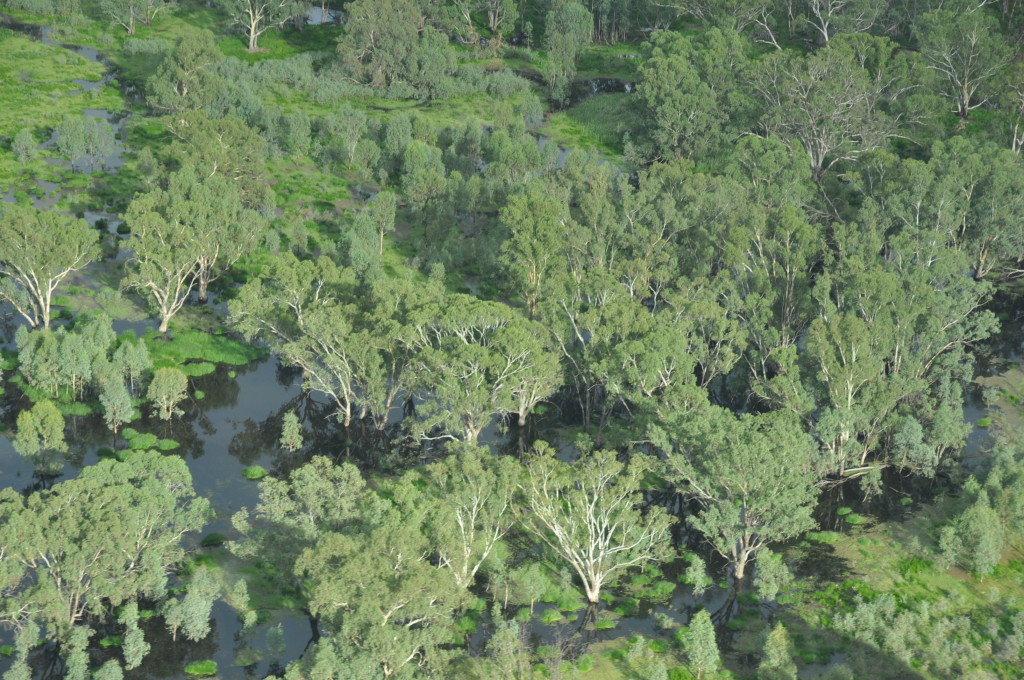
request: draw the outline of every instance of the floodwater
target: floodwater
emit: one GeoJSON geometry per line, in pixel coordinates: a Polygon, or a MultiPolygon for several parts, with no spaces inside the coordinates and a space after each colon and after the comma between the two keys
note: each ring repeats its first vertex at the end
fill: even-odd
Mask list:
{"type": "MultiPolygon", "coordinates": [[[[241,475],[245,466],[261,465],[276,475],[284,475],[307,460],[313,452],[356,463],[371,471],[391,467],[397,461],[366,442],[358,431],[342,432],[325,400],[302,393],[300,374],[271,355],[243,367],[220,367],[210,375],[192,379],[192,393],[198,390],[206,396],[186,402],[184,415],[168,424],[147,415],[133,427],[178,441],[181,447],[168,455],[180,455],[190,468],[197,493],[211,500],[215,516],[202,533],[218,532],[232,536],[230,517],[242,507],[251,507],[258,501],[258,485],[241,475]],[[297,412],[303,425],[305,446],[293,455],[278,446],[282,416],[288,412],[297,412]]],[[[308,619],[292,611],[277,612],[250,630],[244,630],[236,612],[222,601],[214,605],[211,635],[198,642],[171,640],[157,617],[144,624],[152,650],[141,667],[125,674],[130,679],[181,678],[185,664],[210,658],[218,663],[218,677],[233,680],[265,676],[298,657],[313,637],[308,619]],[[271,644],[268,638],[279,625],[284,644],[271,644]]],[[[536,643],[547,643],[580,632],[588,643],[639,633],[649,637],[662,634],[656,623],[665,616],[684,626],[697,605],[717,613],[720,622],[740,609],[730,588],[713,587],[697,599],[689,586],[679,585],[662,601],[640,601],[634,614],[620,618],[614,630],[586,631],[583,611],[577,621],[548,625],[538,621],[541,614],[555,605],[537,604],[529,632],[536,643]]],[[[82,466],[96,463],[98,448],[111,445],[111,437],[100,416],[68,417],[68,437],[71,449],[60,476],[43,479],[34,475],[32,465],[14,451],[8,438],[0,435],[0,487],[29,491],[75,475],[82,466]]],[[[926,500],[935,490],[935,482],[886,475],[883,494],[864,502],[849,488],[824,498],[820,517],[836,517],[835,506],[845,505],[878,518],[899,519],[910,505],[900,499],[926,500]]],[[[979,360],[979,375],[987,375],[1022,357],[1021,318],[1004,308],[1004,331],[987,343],[979,360]]],[[[495,421],[481,436],[497,452],[521,451],[524,442],[515,426],[504,430],[495,421]]],[[[633,92],[633,84],[612,78],[577,82],[572,91],[582,99],[608,92],[633,92]]],[[[25,402],[12,387],[0,402],[0,419],[9,429],[25,402]]],[[[969,460],[980,460],[991,443],[989,431],[975,426],[967,442],[969,460]]],[[[825,556],[810,556],[806,564],[820,578],[842,578],[842,564],[830,564],[825,556]]],[[[975,424],[986,408],[979,388],[968,389],[964,420],[975,424]]],[[[61,196],[57,184],[40,182],[33,202],[42,209],[54,206],[61,196]]],[[[466,638],[471,652],[483,651],[489,631],[486,612],[477,631],[466,638]]],[[[126,118],[119,112],[88,110],[85,115],[109,120],[119,135],[126,118]]],[[[91,210],[83,215],[93,226],[104,219],[112,232],[119,223],[115,214],[91,210]]],[[[104,160],[107,171],[118,166],[125,149],[119,140],[114,154],[104,160]]],[[[142,332],[154,323],[118,322],[116,330],[142,332]]],[[[33,655],[39,677],[48,657],[45,649],[33,655]]],[[[679,564],[668,564],[664,578],[678,583],[679,564]]],[[[110,81],[110,73],[100,82],[75,82],[84,92],[110,81]]],[[[89,48],[69,48],[97,62],[102,56],[89,48]]],[[[46,43],[50,34],[30,27],[28,31],[46,43]]],[[[15,324],[7,324],[3,341],[10,342],[15,324]]],[[[559,423],[550,416],[540,427],[555,428],[559,423]]],[[[10,634],[0,630],[0,645],[10,643],[10,634]]],[[[0,674],[8,668],[10,660],[0,656],[0,674]]],[[[52,138],[39,146],[44,153],[54,146],[52,138]]],[[[310,23],[318,23],[325,18],[311,13],[310,23]]],[[[408,455],[398,463],[413,463],[417,457],[408,455]]],[[[2,197],[4,201],[14,201],[13,190],[2,197]]],[[[569,151],[559,148],[559,164],[569,151]]],[[[549,140],[539,136],[537,143],[543,147],[549,140]]],[[[198,552],[199,535],[192,537],[198,552]]]]}

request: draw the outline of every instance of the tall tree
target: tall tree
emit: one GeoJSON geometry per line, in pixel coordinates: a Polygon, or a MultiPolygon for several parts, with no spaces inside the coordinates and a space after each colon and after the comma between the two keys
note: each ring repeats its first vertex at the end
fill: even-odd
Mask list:
{"type": "Polygon", "coordinates": [[[927,13],[920,18],[916,28],[922,53],[931,68],[938,72],[947,84],[946,96],[954,102],[954,109],[959,117],[966,119],[970,111],[983,105],[988,99],[979,97],[989,82],[1008,63],[1012,52],[1000,34],[997,21],[980,6],[973,11],[959,12],[942,9],[927,13]]]}
{"type": "Polygon", "coordinates": [[[563,257],[569,241],[569,232],[576,228],[569,215],[568,194],[564,189],[542,180],[536,180],[527,185],[525,191],[511,196],[501,212],[501,221],[509,230],[510,236],[503,244],[500,260],[517,293],[523,297],[530,318],[536,318],[539,302],[552,284],[550,280],[562,267],[559,259],[563,257]]]}
{"type": "MultiPolygon", "coordinates": [[[[824,172],[840,161],[853,159],[864,152],[878,147],[888,138],[896,134],[896,126],[886,111],[887,100],[899,90],[887,73],[888,57],[884,58],[870,71],[856,44],[832,41],[828,47],[805,56],[779,51],[766,56],[761,63],[760,72],[753,84],[767,106],[761,123],[766,132],[795,140],[803,147],[810,164],[813,179],[818,182],[824,172]]],[[[896,45],[886,44],[883,54],[892,55],[896,45]]]]}
{"type": "Polygon", "coordinates": [[[705,82],[690,59],[693,51],[689,39],[677,33],[659,32],[653,36],[649,45],[649,54],[640,67],[637,93],[652,118],[651,135],[656,156],[667,159],[675,156],[702,157],[721,141],[721,130],[728,112],[712,84],[705,82]]]}
{"type": "MultiPolygon", "coordinates": [[[[254,210],[246,208],[236,183],[223,175],[217,174],[202,180],[196,176],[188,197],[194,206],[191,211],[190,224],[195,240],[202,246],[197,253],[196,285],[198,300],[206,302],[210,283],[218,279],[241,258],[253,252],[260,243],[268,224],[266,218],[254,210]]],[[[187,176],[174,181],[189,182],[194,178],[187,176]]]]}
{"type": "Polygon", "coordinates": [[[427,467],[425,474],[409,473],[402,486],[406,489],[401,505],[411,505],[406,513],[411,515],[417,505],[425,509],[424,528],[438,557],[439,564],[449,570],[457,585],[467,589],[473,586],[478,572],[494,553],[497,546],[515,522],[513,507],[519,468],[512,458],[491,456],[486,450],[475,446],[458,443],[449,446],[450,456],[427,467]]]}
{"type": "Polygon", "coordinates": [[[217,229],[210,221],[217,215],[210,202],[217,200],[206,191],[191,168],[185,168],[170,175],[167,189],[158,188],[134,198],[125,213],[125,220],[132,228],[131,252],[134,266],[124,284],[126,288],[134,288],[152,299],[160,320],[160,333],[166,333],[172,317],[180,310],[199,281],[200,260],[220,245],[216,242],[209,244],[201,229],[206,226],[217,229]]]}
{"type": "Polygon", "coordinates": [[[155,411],[162,420],[170,420],[174,415],[182,415],[183,411],[177,406],[186,395],[188,383],[188,378],[185,373],[176,368],[170,367],[158,368],[154,373],[147,392],[147,398],[155,405],[155,411]]]}
{"type": "Polygon", "coordinates": [[[794,661],[795,651],[792,641],[783,623],[779,621],[768,635],[763,648],[762,659],[758,667],[757,676],[758,680],[797,680],[797,667],[794,661]]]}
{"type": "Polygon", "coordinates": [[[216,91],[224,86],[222,78],[214,72],[213,66],[223,60],[223,55],[215,44],[212,32],[203,30],[187,32],[164,54],[155,71],[146,81],[147,103],[154,109],[179,115],[186,112],[202,108],[210,102],[216,91]]]}
{"type": "Polygon", "coordinates": [[[200,529],[208,519],[209,502],[195,496],[187,466],[181,458],[153,452],[136,452],[124,463],[108,459],[83,469],[78,477],[25,497],[11,489],[0,490],[0,555],[4,556],[0,577],[0,621],[21,630],[38,625],[47,639],[65,643],[81,630],[87,639],[92,633],[87,624],[106,621],[114,608],[145,597],[160,602],[168,597],[168,572],[181,562],[185,554],[180,540],[186,533],[200,529]]]}
{"type": "Polygon", "coordinates": [[[696,676],[698,680],[706,673],[716,673],[721,667],[721,660],[716,638],[714,626],[707,609],[700,609],[693,616],[684,639],[684,650],[690,665],[696,672],[696,676]]]}
{"type": "Polygon", "coordinates": [[[12,444],[18,453],[32,459],[38,467],[60,469],[51,458],[52,454],[66,453],[68,449],[64,434],[64,417],[50,400],[42,400],[31,408],[20,412],[17,419],[17,428],[12,444]]]}
{"type": "Polygon", "coordinates": [[[542,443],[537,452],[528,462],[522,486],[525,502],[522,519],[524,526],[557,555],[568,563],[580,578],[588,601],[593,604],[599,602],[602,587],[629,569],[663,559],[669,550],[670,528],[674,521],[662,507],[640,508],[642,482],[653,467],[653,460],[648,456],[636,454],[629,457],[628,463],[621,463],[614,452],[600,451],[585,455],[571,465],[559,460],[551,449],[542,443]]]}
{"type": "Polygon", "coordinates": [[[705,411],[671,419],[653,432],[653,440],[669,454],[670,477],[679,485],[680,491],[701,501],[705,508],[692,521],[720,554],[734,567],[737,580],[744,579],[749,560],[769,543],[793,537],[815,526],[811,514],[817,494],[814,464],[817,453],[813,440],[804,432],[796,419],[782,412],[757,416],[745,415],[738,418],[723,408],[709,407],[705,411]]]}
{"type": "Polygon", "coordinates": [[[267,30],[281,26],[293,18],[302,16],[308,11],[309,3],[301,0],[220,0],[221,7],[243,31],[248,43],[247,51],[254,52],[258,50],[258,40],[267,30]]]}
{"type": "Polygon", "coordinates": [[[85,267],[98,253],[98,233],[83,220],[48,211],[41,211],[34,208],[7,204],[0,215],[0,286],[0,299],[10,302],[16,311],[34,327],[48,328],[51,318],[52,295],[68,275],[85,267]]]}
{"type": "Polygon", "coordinates": [[[551,98],[562,104],[568,95],[570,84],[576,73],[576,60],[581,50],[591,42],[593,29],[593,19],[589,11],[576,0],[554,0],[545,18],[544,44],[548,54],[548,63],[544,74],[549,87],[551,98]]]}

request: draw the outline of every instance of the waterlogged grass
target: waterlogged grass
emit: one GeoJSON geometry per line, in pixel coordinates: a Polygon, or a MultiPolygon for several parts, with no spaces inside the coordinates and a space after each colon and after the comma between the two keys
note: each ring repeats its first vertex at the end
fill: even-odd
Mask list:
{"type": "Polygon", "coordinates": [[[542,131],[562,146],[595,151],[611,156],[622,155],[624,134],[632,129],[636,122],[637,95],[625,93],[610,93],[597,95],[565,110],[551,115],[542,131]]]}
{"type": "Polygon", "coordinates": [[[185,668],[185,673],[189,675],[200,676],[211,676],[217,674],[217,663],[211,660],[206,660],[204,661],[198,661],[190,663],[185,668]]]}
{"type": "Polygon", "coordinates": [[[245,468],[242,473],[245,478],[251,480],[260,480],[268,474],[267,470],[258,465],[254,465],[245,468]]]}
{"type": "MultiPolygon", "coordinates": [[[[81,116],[86,109],[101,109],[119,111],[123,108],[123,99],[115,88],[104,86],[93,92],[85,92],[71,80],[99,81],[103,76],[105,67],[58,46],[47,45],[7,29],[0,29],[0,97],[4,104],[0,109],[0,137],[12,137],[23,128],[29,128],[39,143],[49,138],[50,130],[66,116],[81,116]]],[[[62,169],[48,166],[40,157],[25,164],[18,161],[7,144],[0,148],[0,193],[33,176],[55,180],[62,169]]]]}
{"type": "Polygon", "coordinates": [[[182,366],[192,359],[215,364],[225,364],[239,366],[247,364],[266,355],[266,350],[235,340],[223,335],[215,335],[196,330],[187,329],[174,332],[170,339],[164,339],[153,332],[148,333],[144,339],[155,365],[175,365],[182,366]]]}

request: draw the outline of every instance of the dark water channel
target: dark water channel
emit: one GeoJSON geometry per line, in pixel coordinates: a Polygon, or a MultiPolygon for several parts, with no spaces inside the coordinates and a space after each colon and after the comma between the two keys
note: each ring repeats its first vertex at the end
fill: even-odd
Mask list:
{"type": "MultiPolygon", "coordinates": [[[[203,531],[233,535],[229,517],[244,506],[252,507],[258,500],[257,484],[242,477],[242,469],[258,464],[281,476],[305,462],[313,452],[376,467],[378,462],[358,444],[358,437],[340,431],[326,402],[302,393],[300,375],[271,356],[236,369],[233,378],[223,365],[208,376],[192,379],[192,387],[206,396],[187,402],[184,416],[170,423],[145,418],[132,426],[179,442],[181,447],[169,455],[181,455],[190,468],[197,493],[211,500],[216,517],[203,531]],[[296,412],[303,422],[305,447],[295,454],[285,452],[278,446],[281,419],[285,412],[296,412]]],[[[214,606],[212,634],[200,642],[172,641],[157,617],[145,623],[152,650],[141,667],[125,674],[128,679],[181,678],[185,664],[210,658],[218,663],[218,676],[227,680],[262,677],[300,656],[312,637],[308,619],[292,612],[279,612],[246,632],[234,610],[222,601],[214,606]],[[283,644],[270,641],[279,625],[283,644]]],[[[552,605],[538,604],[529,630],[536,643],[548,644],[580,632],[587,643],[639,633],[649,637],[664,634],[656,625],[660,614],[684,626],[698,604],[713,612],[735,613],[737,608],[729,589],[714,587],[697,599],[689,586],[678,585],[670,596],[660,602],[640,601],[635,614],[619,619],[614,630],[583,631],[583,612],[578,621],[547,625],[538,620],[552,605]]],[[[101,416],[68,417],[69,456],[60,476],[44,480],[34,475],[32,463],[15,453],[7,436],[0,436],[0,487],[28,491],[77,474],[81,467],[98,462],[97,450],[113,443],[101,416]]],[[[899,519],[909,506],[902,499],[927,500],[936,483],[912,479],[884,478],[883,493],[870,502],[840,496],[823,500],[822,516],[834,515],[829,504],[844,504],[881,519],[899,519]]],[[[997,299],[993,306],[1004,315],[1003,331],[987,343],[979,353],[978,374],[988,375],[1021,358],[1024,320],[1007,299],[997,299]]],[[[575,102],[606,92],[632,92],[633,84],[612,78],[576,82],[572,92],[575,102]]],[[[513,427],[506,432],[494,423],[481,436],[497,451],[515,452],[521,445],[520,433],[513,427]]],[[[0,400],[0,420],[11,429],[18,411],[28,405],[12,388],[0,400]]],[[[991,443],[990,433],[975,426],[968,438],[967,459],[979,460],[991,443]]],[[[980,389],[968,385],[965,421],[975,424],[986,409],[980,389]]],[[[40,208],[53,207],[61,197],[58,184],[39,182],[41,196],[32,201],[40,208]]],[[[811,558],[806,566],[818,578],[842,578],[841,567],[811,558]]],[[[490,632],[485,615],[478,630],[466,638],[472,652],[482,651],[490,632]]],[[[88,109],[84,115],[108,119],[120,136],[126,117],[121,113],[88,109]]],[[[105,219],[111,231],[117,228],[116,214],[97,211],[85,213],[92,224],[105,219]]],[[[3,25],[26,32],[51,45],[48,31],[9,22],[3,25]]],[[[118,167],[125,149],[119,138],[115,153],[104,164],[108,170],[118,167]]],[[[99,88],[113,78],[110,72],[102,81],[74,83],[84,91],[99,88]]],[[[103,61],[96,50],[64,46],[94,61],[103,61]]],[[[41,676],[48,660],[45,652],[36,655],[37,676],[41,676]]],[[[678,564],[665,566],[665,579],[678,581],[678,564]]],[[[120,324],[117,329],[141,332],[146,324],[120,324]]],[[[11,643],[10,633],[0,630],[0,645],[11,643]]],[[[45,153],[56,144],[52,138],[39,146],[45,153]]],[[[10,661],[0,656],[0,675],[8,668],[10,661]]],[[[310,23],[335,19],[311,14],[310,23]]],[[[13,326],[7,325],[5,342],[13,338],[13,326]]],[[[569,151],[559,149],[559,163],[569,151]]],[[[13,191],[2,199],[13,202],[13,191]]]]}

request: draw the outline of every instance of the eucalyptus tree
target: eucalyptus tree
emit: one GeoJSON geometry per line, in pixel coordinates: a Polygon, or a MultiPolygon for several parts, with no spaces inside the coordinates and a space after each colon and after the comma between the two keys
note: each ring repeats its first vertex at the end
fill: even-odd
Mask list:
{"type": "Polygon", "coordinates": [[[828,44],[835,35],[842,33],[868,33],[887,9],[887,3],[879,0],[806,0],[802,3],[803,19],[821,44],[828,44]]]}
{"type": "Polygon", "coordinates": [[[570,83],[576,74],[576,61],[581,50],[591,42],[593,30],[593,19],[589,11],[576,0],[554,0],[545,18],[544,46],[547,51],[548,61],[545,71],[545,77],[553,100],[563,103],[567,96],[570,83]]]}
{"type": "MultiPolygon", "coordinates": [[[[327,524],[303,513],[293,515],[310,533],[299,533],[300,542],[287,548],[290,556],[296,547],[302,548],[293,570],[308,594],[310,613],[319,619],[319,627],[326,633],[297,665],[302,673],[314,668],[336,677],[410,678],[421,672],[444,673],[449,655],[447,647],[455,630],[453,612],[470,601],[468,592],[457,585],[449,569],[432,561],[429,541],[418,523],[401,511],[400,506],[361,486],[359,472],[349,466],[351,482],[340,488],[332,484],[317,483],[311,500],[318,500],[321,510],[330,513],[327,524]],[[352,514],[340,518],[339,511],[352,514]],[[300,541],[309,535],[310,542],[300,541]],[[339,507],[339,496],[345,501],[339,507]]],[[[292,541],[291,533],[280,533],[281,540],[292,541]]]]}
{"type": "Polygon", "coordinates": [[[189,111],[201,109],[209,103],[217,90],[223,86],[222,78],[214,72],[213,66],[223,60],[223,55],[215,44],[213,34],[207,30],[189,32],[180,38],[175,43],[162,57],[153,74],[146,80],[147,104],[157,111],[180,115],[189,111]]]}
{"type": "MultiPolygon", "coordinates": [[[[760,122],[765,132],[796,141],[805,150],[814,181],[820,181],[822,174],[841,161],[854,159],[864,152],[878,147],[899,131],[896,123],[887,113],[887,104],[895,86],[887,72],[889,57],[881,58],[876,66],[862,60],[861,51],[855,43],[832,41],[828,47],[804,56],[782,51],[766,55],[752,84],[767,106],[760,122]]],[[[890,56],[897,49],[893,43],[885,46],[890,56]]]]}
{"type": "Polygon", "coordinates": [[[550,351],[537,341],[537,335],[543,332],[543,327],[527,321],[505,305],[477,300],[468,296],[452,295],[420,310],[414,323],[420,348],[416,358],[421,379],[421,389],[427,400],[419,410],[424,419],[420,427],[425,435],[436,428],[441,430],[443,437],[458,437],[473,443],[495,414],[517,413],[522,421],[528,409],[559,387],[560,367],[550,351]]]}
{"type": "Polygon", "coordinates": [[[745,72],[745,56],[735,40],[737,36],[714,29],[696,42],[678,33],[664,31],[654,34],[645,46],[648,53],[640,68],[637,91],[653,124],[647,133],[653,142],[655,157],[666,159],[680,156],[704,158],[723,142],[723,131],[731,122],[743,119],[737,107],[741,102],[736,80],[745,72]],[[716,73],[711,72],[710,59],[716,73]]]}
{"type": "Polygon", "coordinates": [[[184,306],[196,284],[199,255],[202,247],[198,239],[194,238],[190,221],[193,211],[200,206],[191,204],[190,195],[193,185],[185,180],[196,178],[190,173],[185,173],[173,179],[167,190],[158,188],[135,197],[125,212],[125,222],[131,227],[132,237],[128,246],[131,252],[131,267],[123,285],[127,288],[138,290],[152,302],[159,319],[159,333],[166,333],[171,319],[184,306]]]}
{"type": "Polygon", "coordinates": [[[136,452],[124,462],[105,460],[83,469],[78,477],[54,485],[51,489],[23,496],[11,489],[0,490],[0,555],[4,555],[0,576],[0,621],[21,631],[35,630],[34,646],[41,635],[61,644],[63,651],[83,647],[71,641],[87,642],[94,633],[89,625],[109,620],[112,609],[145,599],[161,602],[168,598],[168,575],[186,556],[181,541],[185,534],[199,530],[208,520],[209,502],[195,496],[186,463],[178,457],[151,452],[136,452]]]}
{"type": "Polygon", "coordinates": [[[176,139],[171,146],[171,154],[178,159],[182,168],[191,167],[197,176],[209,179],[219,175],[236,185],[244,207],[269,216],[275,212],[275,198],[266,168],[267,143],[254,126],[233,115],[214,117],[202,111],[190,110],[176,115],[170,130],[176,139]]]}
{"type": "Polygon", "coordinates": [[[177,406],[186,395],[188,384],[188,378],[185,373],[175,367],[163,367],[155,370],[147,392],[147,398],[153,402],[156,414],[163,420],[169,420],[176,415],[181,415],[184,411],[177,406]]]}
{"type": "Polygon", "coordinates": [[[937,9],[920,17],[915,28],[920,44],[921,53],[931,68],[937,72],[946,83],[946,96],[954,103],[954,110],[959,117],[966,119],[970,111],[986,104],[987,98],[981,96],[990,82],[1009,62],[1012,51],[1000,34],[997,21],[980,6],[971,11],[952,11],[948,9],[937,9]]]}
{"type": "Polygon", "coordinates": [[[347,427],[351,421],[357,400],[356,378],[359,357],[370,349],[358,333],[355,280],[350,270],[340,269],[324,256],[312,262],[300,260],[289,252],[271,261],[262,276],[246,284],[229,304],[231,323],[249,339],[257,338],[267,343],[278,352],[285,361],[304,369],[304,389],[322,392],[329,397],[337,408],[338,419],[347,427]]]}
{"type": "Polygon", "coordinates": [[[511,457],[493,456],[485,449],[474,445],[455,442],[446,447],[450,455],[420,471],[407,473],[395,490],[395,499],[406,516],[422,515],[422,525],[439,565],[447,569],[459,587],[468,589],[474,585],[478,574],[485,564],[496,559],[498,545],[515,524],[516,487],[520,470],[517,462],[511,457]]]}
{"type": "Polygon", "coordinates": [[[41,400],[31,408],[21,411],[18,415],[15,434],[11,443],[18,453],[33,460],[36,467],[45,469],[60,468],[52,456],[68,452],[68,447],[64,433],[65,424],[63,416],[50,400],[41,400]]]}
{"type": "Polygon", "coordinates": [[[641,509],[642,485],[654,466],[654,460],[647,455],[633,454],[622,464],[614,452],[598,451],[584,455],[572,464],[559,460],[543,442],[528,461],[521,486],[524,499],[522,524],[557,556],[569,564],[581,580],[588,601],[592,604],[599,602],[602,588],[629,569],[665,559],[670,551],[670,529],[674,521],[660,506],[641,509]]]}
{"type": "Polygon", "coordinates": [[[250,53],[258,51],[258,39],[268,30],[279,27],[291,20],[305,15],[309,8],[309,3],[298,0],[219,0],[219,5],[231,18],[234,23],[240,26],[247,40],[247,48],[250,53]]]}
{"type": "Polygon", "coordinates": [[[775,374],[753,386],[756,393],[768,403],[800,415],[827,455],[821,460],[821,475],[840,479],[871,473],[887,466],[898,466],[930,474],[962,444],[963,429],[953,415],[962,399],[959,382],[970,377],[970,360],[965,348],[992,332],[995,318],[981,307],[990,295],[991,285],[964,275],[968,268],[967,257],[924,229],[889,232],[872,221],[859,224],[838,225],[833,234],[841,256],[830,260],[814,291],[815,309],[802,346],[791,346],[774,353],[775,374]]]}
{"type": "Polygon", "coordinates": [[[357,468],[349,464],[335,465],[327,457],[315,456],[308,463],[293,471],[287,478],[265,477],[259,484],[259,503],[252,509],[242,507],[231,519],[241,538],[227,544],[232,553],[243,559],[259,556],[272,564],[275,586],[284,591],[304,591],[305,583],[295,569],[296,562],[303,550],[314,546],[321,535],[342,531],[359,517],[359,504],[367,493],[365,484],[357,468]]]}
{"type": "MultiPolygon", "coordinates": [[[[216,174],[201,181],[197,176],[188,197],[195,207],[191,210],[190,224],[195,239],[203,246],[197,251],[196,289],[199,301],[206,302],[210,283],[218,279],[243,257],[254,252],[261,241],[268,226],[268,221],[262,214],[245,206],[242,196],[236,183],[224,175],[216,174]]],[[[181,180],[187,182],[193,179],[187,176],[181,180]]]]}
{"type": "Polygon", "coordinates": [[[48,211],[6,203],[0,216],[0,280],[0,299],[7,301],[33,327],[48,328],[50,323],[53,295],[64,280],[73,273],[87,266],[98,254],[98,233],[83,220],[48,211]]]}
{"type": "Polygon", "coordinates": [[[528,184],[523,192],[512,195],[500,213],[500,220],[510,232],[509,237],[502,245],[500,261],[514,289],[524,300],[529,318],[536,318],[538,305],[542,297],[551,286],[550,280],[561,267],[559,260],[565,257],[570,240],[569,233],[578,227],[570,219],[568,192],[548,181],[538,179],[528,184]]]}
{"type": "Polygon", "coordinates": [[[704,508],[691,520],[715,549],[734,568],[737,581],[744,580],[748,564],[768,543],[781,541],[797,536],[815,525],[811,515],[817,496],[816,446],[812,438],[804,431],[798,418],[784,412],[736,417],[725,409],[710,407],[688,414],[672,414],[651,429],[652,440],[668,454],[669,478],[675,482],[681,492],[698,500],[704,508]]]}

